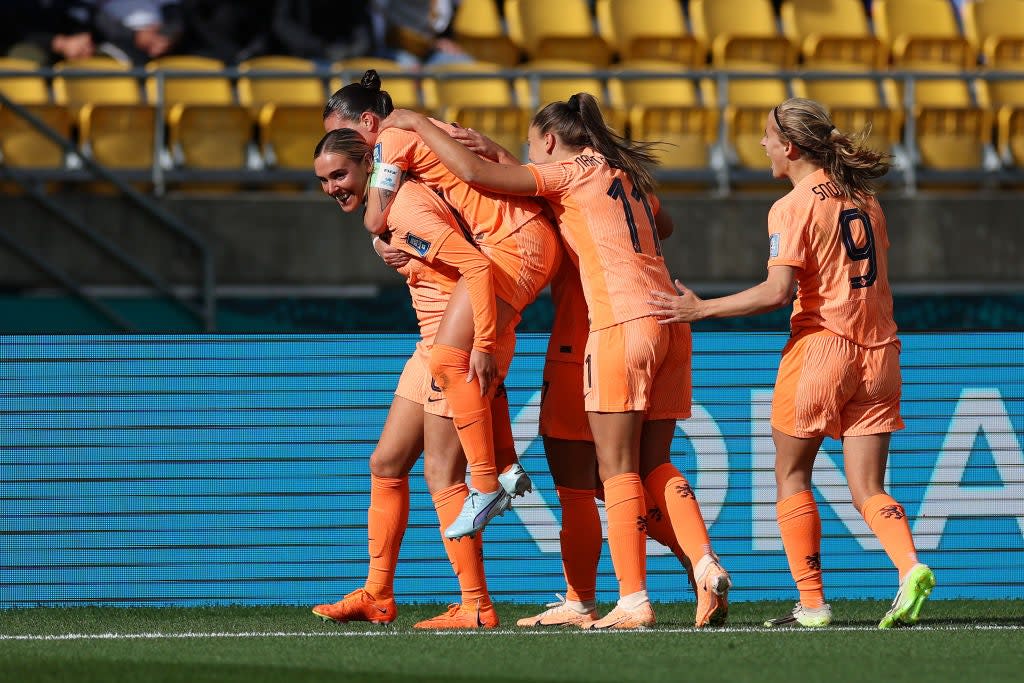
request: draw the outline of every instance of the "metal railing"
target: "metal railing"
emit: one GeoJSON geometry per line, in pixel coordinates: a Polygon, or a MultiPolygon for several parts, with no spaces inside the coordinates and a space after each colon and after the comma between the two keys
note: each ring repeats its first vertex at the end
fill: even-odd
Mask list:
{"type": "MultiPolygon", "coordinates": [[[[34,169],[9,169],[0,164],[0,177],[17,182],[35,202],[56,216],[109,257],[123,266],[156,291],[176,303],[200,322],[204,331],[213,332],[216,328],[215,267],[211,250],[205,241],[179,218],[166,210],[155,201],[134,188],[124,174],[110,170],[79,151],[70,139],[65,138],[25,107],[0,93],[0,105],[9,109],[70,155],[77,155],[85,168],[88,179],[104,181],[114,186],[127,201],[139,208],[174,236],[187,242],[198,254],[201,274],[200,306],[176,293],[171,284],[86,223],[82,218],[67,210],[39,187],[40,180],[64,179],[63,174],[38,176],[34,169]]],[[[134,331],[134,326],[85,290],[83,286],[51,263],[47,258],[31,250],[7,231],[0,227],[0,239],[15,252],[55,279],[67,290],[91,306],[116,325],[127,331],[134,331]]]]}
{"type": "MultiPolygon", "coordinates": [[[[379,71],[386,91],[389,78],[451,80],[508,79],[510,95],[515,105],[532,111],[542,104],[539,98],[541,80],[551,78],[591,78],[599,80],[604,88],[610,78],[625,80],[686,79],[695,83],[712,82],[717,86],[717,101],[703,105],[717,110],[719,123],[717,154],[712,154],[707,169],[681,173],[668,168],[660,171],[662,178],[704,180],[720,194],[728,194],[733,188],[733,181],[747,179],[751,173],[728,162],[729,133],[723,112],[731,105],[728,93],[730,80],[782,79],[792,95],[792,80],[872,80],[880,87],[885,80],[903,84],[903,103],[885,102],[884,107],[903,109],[903,140],[908,153],[899,168],[903,192],[913,195],[917,190],[920,169],[916,162],[916,87],[920,81],[957,80],[969,85],[975,82],[1024,81],[1024,72],[987,70],[937,72],[905,70],[870,71],[786,70],[771,71],[707,70],[649,71],[625,67],[581,71],[533,70],[522,68],[475,72],[468,71],[426,70],[419,72],[379,71]],[[512,79],[526,79],[531,93],[528,102],[517,101],[512,79]]],[[[44,69],[32,72],[0,70],[0,77],[64,77],[135,78],[140,89],[141,104],[144,79],[153,78],[157,86],[155,100],[148,103],[155,108],[157,121],[164,121],[166,112],[166,79],[188,77],[206,78],[222,76],[234,83],[240,78],[317,78],[323,85],[324,100],[329,94],[329,80],[356,81],[363,71],[320,69],[312,71],[246,71],[230,68],[219,71],[185,70],[170,69],[149,71],[142,69],[119,71],[93,70],[59,71],[44,69]]],[[[152,183],[156,195],[162,194],[169,182],[229,181],[255,184],[312,181],[309,171],[264,166],[225,170],[203,170],[174,165],[167,167],[166,136],[164,125],[155,125],[153,164],[147,173],[136,171],[114,171],[124,179],[144,179],[152,183]]],[[[1015,166],[1000,163],[998,168],[928,173],[933,178],[946,178],[953,181],[987,179],[1020,181],[1023,175],[1015,166]]],[[[67,169],[22,172],[37,178],[80,179],[81,175],[67,169]]],[[[606,94],[600,92],[602,102],[608,102],[606,94]]],[[[80,157],[86,158],[82,150],[74,150],[80,157]]]]}

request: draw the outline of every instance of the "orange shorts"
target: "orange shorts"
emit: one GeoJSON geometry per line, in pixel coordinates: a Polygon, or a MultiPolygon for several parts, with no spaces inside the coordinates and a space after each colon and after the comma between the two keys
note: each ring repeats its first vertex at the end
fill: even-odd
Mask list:
{"type": "Polygon", "coordinates": [[[547,437],[566,440],[593,442],[593,438],[584,406],[583,387],[583,364],[548,360],[544,364],[542,393],[539,416],[539,435],[547,437]]]}
{"type": "Polygon", "coordinates": [[[406,363],[395,391],[395,395],[416,403],[423,405],[425,413],[446,417],[452,416],[443,393],[439,389],[435,389],[429,369],[429,351],[421,342],[416,345],[415,352],[406,363]]]}
{"type": "Polygon", "coordinates": [[[904,427],[900,414],[901,379],[898,342],[875,348],[862,347],[829,331],[821,330],[791,339],[783,350],[772,403],[771,425],[783,433],[799,438],[856,436],[894,432],[904,427]]]}
{"type": "Polygon", "coordinates": [[[586,345],[583,368],[585,407],[588,412],[645,412],[647,420],[684,419],[690,417],[692,392],[691,363],[692,347],[690,327],[685,324],[659,325],[655,318],[648,316],[591,332],[586,345]]]}
{"type": "Polygon", "coordinates": [[[492,244],[484,240],[479,243],[480,250],[491,262],[496,296],[512,306],[518,312],[522,312],[549,283],[562,258],[562,249],[554,228],[542,216],[537,216],[503,239],[492,244]]]}

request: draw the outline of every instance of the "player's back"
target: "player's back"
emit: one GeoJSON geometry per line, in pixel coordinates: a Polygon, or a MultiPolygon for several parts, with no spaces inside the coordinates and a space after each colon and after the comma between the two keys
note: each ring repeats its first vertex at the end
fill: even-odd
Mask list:
{"type": "MultiPolygon", "coordinates": [[[[496,194],[475,188],[462,181],[450,171],[416,133],[394,128],[381,131],[374,149],[374,161],[397,165],[405,172],[444,194],[445,200],[455,207],[472,228],[476,242],[494,242],[502,239],[538,215],[542,210],[533,199],[496,194]]],[[[433,123],[449,134],[455,129],[447,124],[431,119],[433,123]]]]}
{"type": "Polygon", "coordinates": [[[883,345],[897,339],[890,285],[888,279],[887,252],[889,245],[885,216],[875,197],[865,197],[862,208],[843,198],[840,191],[822,169],[804,179],[772,207],[769,222],[773,242],[779,239],[775,226],[787,226],[792,240],[799,234],[802,241],[803,265],[798,268],[798,290],[791,320],[794,335],[808,329],[825,328],[860,345],[870,347],[883,345]]]}
{"type": "Polygon", "coordinates": [[[530,165],[537,180],[539,193],[550,202],[565,243],[578,265],[589,310],[591,330],[599,329],[653,314],[649,302],[651,290],[673,291],[670,277],[663,258],[654,217],[659,208],[656,198],[639,192],[625,172],[610,165],[603,156],[591,149],[586,149],[569,161],[530,165]]]}

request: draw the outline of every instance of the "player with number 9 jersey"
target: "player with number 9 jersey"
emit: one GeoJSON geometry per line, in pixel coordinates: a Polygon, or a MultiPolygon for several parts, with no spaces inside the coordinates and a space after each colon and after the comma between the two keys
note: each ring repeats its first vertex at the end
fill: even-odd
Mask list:
{"type": "Polygon", "coordinates": [[[862,347],[879,347],[897,341],[888,271],[887,253],[889,246],[886,219],[876,198],[868,195],[859,207],[843,198],[841,192],[823,169],[819,169],[800,181],[789,193],[774,204],[769,213],[769,266],[788,265],[797,269],[798,290],[791,317],[792,336],[797,337],[808,330],[825,329],[862,347]]]}
{"type": "Polygon", "coordinates": [[[931,569],[919,562],[905,509],[883,489],[892,433],[904,427],[900,414],[901,372],[886,253],[889,247],[887,226],[872,183],[891,168],[888,155],[865,146],[868,129],[853,134],[838,130],[822,103],[793,97],[768,111],[762,142],[774,178],[790,180],[793,189],[772,207],[768,221],[768,275],[764,283],[725,297],[703,300],[676,280],[679,297],[652,290],[663,324],[764,313],[789,304],[796,286],[790,338],[783,350],[772,399],[771,419],[777,489],[776,518],[799,599],[792,610],[765,626],[825,627],[831,622],[831,608],[825,601],[822,578],[821,520],[812,488],[812,469],[825,436],[841,439],[845,473],[852,501],[899,572],[900,586],[892,606],[879,623],[880,628],[914,624],[936,581],[931,569]]]}

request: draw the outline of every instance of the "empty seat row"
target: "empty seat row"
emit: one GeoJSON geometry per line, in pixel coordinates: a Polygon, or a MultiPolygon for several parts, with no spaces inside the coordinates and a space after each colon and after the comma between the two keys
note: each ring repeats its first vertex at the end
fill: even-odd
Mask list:
{"type": "Polygon", "coordinates": [[[572,59],[605,68],[615,60],[654,59],[673,61],[690,67],[762,64],[789,67],[799,60],[808,64],[846,64],[880,69],[890,62],[903,68],[938,63],[966,68],[980,59],[988,64],[1021,64],[1024,41],[1024,11],[1019,0],[968,0],[963,3],[963,31],[951,0],[873,0],[869,17],[861,0],[783,0],[777,18],[771,0],[614,0],[596,0],[592,5],[585,0],[460,0],[453,23],[454,36],[478,59],[507,66],[537,59],[572,59]]]}

